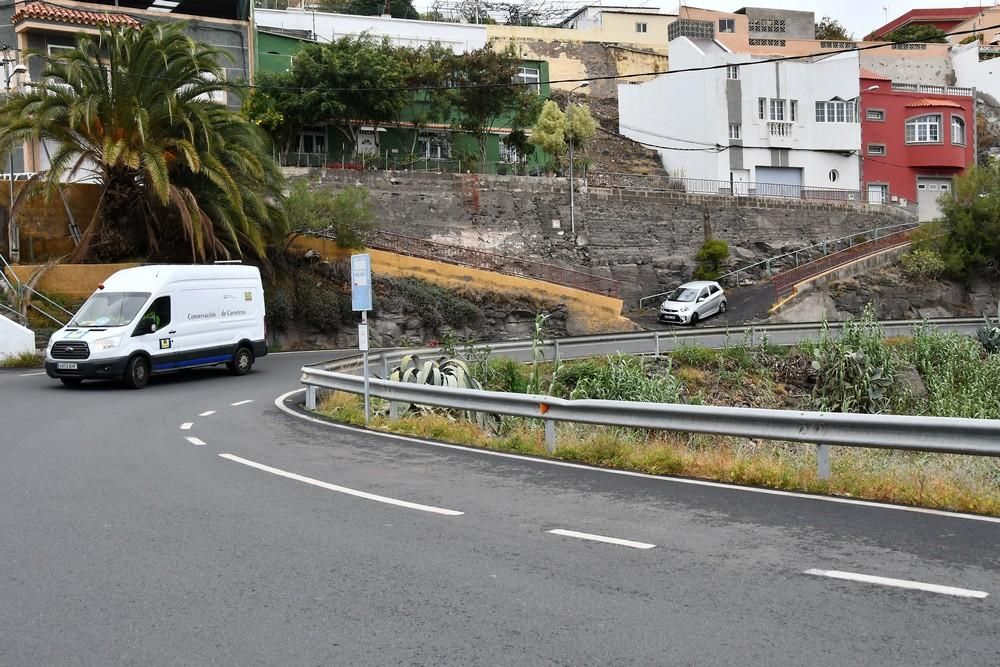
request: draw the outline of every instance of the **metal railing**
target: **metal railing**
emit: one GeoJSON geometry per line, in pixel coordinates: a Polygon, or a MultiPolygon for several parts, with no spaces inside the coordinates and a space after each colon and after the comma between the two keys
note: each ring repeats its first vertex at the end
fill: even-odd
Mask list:
{"type": "MultiPolygon", "coordinates": [[[[20,281],[10,264],[0,254],[0,276],[13,294],[17,303],[22,302],[29,293],[34,298],[39,298],[46,303],[72,318],[74,314],[42,293],[20,281]],[[6,278],[8,270],[13,280],[6,278]]],[[[48,312],[29,303],[29,308],[62,327],[67,323],[58,319],[48,312]]],[[[18,311],[19,319],[24,319],[18,311]]],[[[27,325],[25,320],[22,324],[27,325]]]]}
{"type": "MultiPolygon", "coordinates": [[[[909,231],[918,227],[918,223],[903,223],[878,227],[851,235],[825,241],[765,259],[736,269],[720,276],[715,280],[721,284],[730,284],[737,287],[741,285],[741,277],[755,280],[770,279],[780,272],[790,270],[824,257],[835,255],[854,247],[904,231],[909,231]]],[[[647,302],[664,296],[673,290],[669,290],[640,298],[639,303],[641,309],[647,302]]]]}
{"type": "Polygon", "coordinates": [[[892,91],[951,95],[971,97],[975,94],[973,88],[917,84],[902,83],[892,82],[892,91]]]}
{"type": "Polygon", "coordinates": [[[513,160],[488,161],[470,160],[464,161],[453,158],[438,158],[387,152],[376,153],[313,153],[287,152],[277,156],[280,165],[286,167],[298,167],[369,171],[403,171],[437,173],[471,173],[493,175],[509,175],[544,176],[545,169],[539,164],[513,160]]]}
{"type": "MultiPolygon", "coordinates": [[[[365,242],[367,247],[409,256],[438,261],[514,276],[536,279],[589,292],[617,298],[621,292],[622,282],[610,278],[592,274],[561,266],[544,263],[521,257],[515,257],[426,240],[376,229],[366,235],[365,242]]],[[[316,232],[316,237],[335,238],[331,233],[316,232]]]]}
{"type": "Polygon", "coordinates": [[[917,214],[917,203],[895,195],[887,196],[882,192],[869,194],[866,190],[845,189],[787,184],[729,181],[709,179],[677,177],[666,175],[653,175],[589,172],[587,176],[587,187],[627,190],[639,192],[677,192],[736,197],[756,197],[804,200],[890,206],[917,214]]]}
{"type": "MultiPolygon", "coordinates": [[[[874,415],[675,404],[562,399],[544,395],[533,395],[441,387],[369,378],[370,395],[395,403],[415,404],[544,420],[546,448],[552,453],[556,445],[554,422],[558,421],[769,439],[816,444],[819,478],[829,479],[829,445],[1000,457],[1000,420],[888,415],[874,415]]],[[[676,333],[648,332],[553,339],[534,343],[528,339],[491,344],[489,353],[528,362],[538,350],[546,360],[563,360],[617,353],[658,356],[692,343],[717,348],[767,340],[769,344],[788,345],[821,337],[823,325],[812,323],[762,327],[736,331],[723,328],[701,329],[676,333]]],[[[306,407],[315,408],[319,389],[363,394],[366,380],[355,374],[361,363],[360,354],[345,359],[303,367],[301,381],[306,389],[306,407]]],[[[383,379],[404,354],[439,355],[440,348],[410,348],[372,353],[370,367],[382,370],[383,379]]],[[[939,328],[971,335],[984,323],[980,318],[924,321],[939,328]]],[[[907,335],[920,321],[892,321],[882,323],[885,336],[907,335]]],[[[829,324],[830,331],[838,332],[843,324],[829,324]]]]}

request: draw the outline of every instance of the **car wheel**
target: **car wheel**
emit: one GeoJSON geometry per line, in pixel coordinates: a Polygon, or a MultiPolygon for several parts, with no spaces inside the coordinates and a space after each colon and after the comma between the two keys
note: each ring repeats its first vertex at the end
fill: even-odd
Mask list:
{"type": "Polygon", "coordinates": [[[133,389],[139,389],[143,388],[148,384],[150,373],[150,362],[145,356],[135,356],[127,363],[124,379],[126,386],[133,389]]]}
{"type": "Polygon", "coordinates": [[[719,311],[720,315],[725,313],[727,309],[727,303],[724,299],[720,304],[718,313],[719,311]]]}
{"type": "Polygon", "coordinates": [[[73,387],[79,386],[82,382],[82,378],[70,377],[61,377],[60,380],[64,386],[73,387]]]}
{"type": "Polygon", "coordinates": [[[233,360],[229,366],[231,371],[234,375],[240,376],[248,374],[252,367],[254,359],[251,350],[245,346],[241,346],[236,351],[234,355],[233,360]]]}
{"type": "Polygon", "coordinates": [[[699,315],[697,311],[696,311],[692,313],[690,320],[690,324],[693,326],[697,324],[699,320],[699,315]]]}

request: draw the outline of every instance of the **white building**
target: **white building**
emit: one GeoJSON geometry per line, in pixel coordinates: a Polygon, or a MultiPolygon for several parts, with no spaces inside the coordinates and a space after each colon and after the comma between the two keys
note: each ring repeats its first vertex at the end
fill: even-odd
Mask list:
{"type": "Polygon", "coordinates": [[[417,47],[438,43],[458,54],[482,48],[487,44],[487,34],[485,25],[464,24],[391,18],[386,16],[364,16],[296,10],[255,9],[254,14],[257,28],[276,31],[322,42],[328,42],[347,37],[356,38],[366,33],[377,38],[388,37],[396,46],[417,47]]]}
{"type": "Polygon", "coordinates": [[[982,46],[976,42],[966,44],[953,47],[951,53],[956,78],[955,85],[964,88],[974,88],[1000,102],[1000,46],[996,45],[982,46]]]}
{"type": "Polygon", "coordinates": [[[857,52],[795,61],[760,63],[765,58],[732,52],[714,40],[678,36],[670,42],[670,73],[643,84],[619,86],[620,133],[659,151],[666,171],[676,178],[705,179],[713,183],[688,183],[688,189],[710,192],[728,191],[730,187],[738,194],[777,194],[796,196],[797,189],[830,188],[857,190],[860,184],[859,152],[862,140],[857,108],[859,62],[857,52]],[[683,70],[708,66],[723,67],[698,71],[683,70]],[[777,184],[776,188],[756,184],[777,184]]]}

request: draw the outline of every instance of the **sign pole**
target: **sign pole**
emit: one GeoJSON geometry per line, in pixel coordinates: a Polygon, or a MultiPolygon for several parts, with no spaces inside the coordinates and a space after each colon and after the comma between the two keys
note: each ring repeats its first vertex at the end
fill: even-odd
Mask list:
{"type": "Polygon", "coordinates": [[[366,254],[351,255],[352,311],[361,311],[361,322],[358,328],[358,341],[359,349],[363,354],[364,406],[365,421],[366,427],[370,422],[369,351],[368,326],[367,312],[372,310],[372,288],[370,255],[366,254]]]}
{"type": "Polygon", "coordinates": [[[367,311],[362,311],[361,315],[362,319],[360,329],[363,333],[359,333],[359,346],[363,351],[363,367],[364,389],[364,407],[365,423],[367,427],[370,422],[370,400],[369,377],[369,360],[367,311]],[[364,340],[361,339],[363,335],[364,340]]]}

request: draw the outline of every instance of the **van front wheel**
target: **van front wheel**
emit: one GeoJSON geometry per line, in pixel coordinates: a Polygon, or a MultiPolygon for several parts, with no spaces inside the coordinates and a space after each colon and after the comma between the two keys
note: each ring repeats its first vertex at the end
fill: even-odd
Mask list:
{"type": "Polygon", "coordinates": [[[232,362],[228,365],[233,374],[239,376],[245,375],[250,372],[254,361],[252,351],[244,346],[240,346],[235,353],[232,362]]]}
{"type": "Polygon", "coordinates": [[[140,389],[144,387],[148,384],[150,373],[150,362],[146,357],[140,356],[135,356],[127,363],[124,379],[126,386],[133,389],[140,389]]]}

